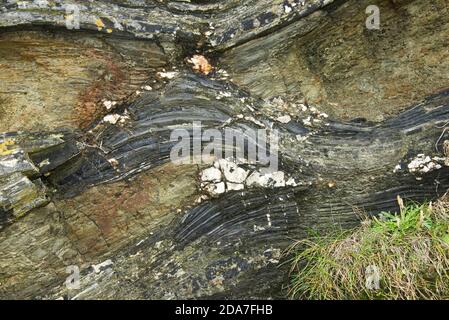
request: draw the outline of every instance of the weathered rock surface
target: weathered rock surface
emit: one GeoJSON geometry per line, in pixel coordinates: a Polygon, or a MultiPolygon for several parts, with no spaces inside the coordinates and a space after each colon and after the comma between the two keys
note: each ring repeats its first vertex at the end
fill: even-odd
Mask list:
{"type": "Polygon", "coordinates": [[[62,127],[73,128],[89,126],[94,120],[108,111],[105,105],[109,102],[121,103],[130,95],[141,89],[142,84],[164,66],[166,62],[162,49],[154,43],[141,41],[109,39],[102,36],[84,33],[69,34],[63,30],[59,32],[51,31],[27,31],[7,32],[0,35],[0,131],[31,130],[49,130],[62,127]]]}
{"type": "MultiPolygon", "coordinates": [[[[355,1],[340,1],[264,37],[255,39],[225,52],[221,61],[223,67],[236,83],[253,94],[269,99],[280,96],[287,100],[297,101],[302,98],[311,103],[320,105],[320,110],[336,118],[348,120],[359,117],[374,121],[381,121],[430,95],[439,90],[447,89],[449,81],[449,64],[440,62],[447,60],[447,44],[449,40],[449,10],[447,0],[434,1],[430,4],[426,1],[355,1]],[[381,30],[374,32],[366,29],[365,22],[367,16],[364,9],[371,5],[376,5],[380,8],[381,30]]],[[[297,112],[294,108],[287,108],[286,112],[297,112]]]]}
{"type": "Polygon", "coordinates": [[[449,18],[446,1],[373,1],[381,7],[382,30],[364,30],[366,1],[312,1],[146,1],[130,0],[126,1],[72,1],[82,7],[80,30],[65,31],[64,1],[48,1],[49,6],[40,9],[30,1],[4,4],[0,11],[0,68],[7,70],[0,75],[0,131],[13,131],[0,136],[0,271],[0,298],[151,299],[198,298],[284,298],[289,266],[280,264],[283,250],[296,238],[307,237],[310,230],[323,231],[354,226],[359,221],[355,211],[362,210],[370,214],[397,209],[396,196],[414,200],[432,199],[448,190],[449,179],[443,147],[449,115],[449,90],[448,64],[444,62],[449,18]],[[264,178],[261,164],[175,165],[168,158],[174,144],[169,135],[176,128],[192,129],[192,121],[201,121],[205,129],[276,129],[280,131],[279,172],[264,178]],[[215,68],[206,75],[194,71],[188,61],[192,54],[205,54],[215,68]],[[69,275],[65,267],[76,265],[81,271],[80,288],[71,290],[64,284],[69,275]],[[208,185],[222,183],[223,190],[210,195],[208,185]],[[408,166],[428,156],[425,166],[408,166]]]}

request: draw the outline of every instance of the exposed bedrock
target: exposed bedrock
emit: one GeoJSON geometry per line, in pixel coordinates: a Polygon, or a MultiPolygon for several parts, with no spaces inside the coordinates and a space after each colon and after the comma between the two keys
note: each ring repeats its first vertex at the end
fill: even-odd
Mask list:
{"type": "Polygon", "coordinates": [[[365,1],[220,1],[135,1],[81,2],[90,13],[82,18],[80,31],[65,31],[61,1],[49,1],[51,8],[20,7],[11,3],[0,9],[0,69],[0,130],[9,132],[0,135],[0,298],[153,299],[198,298],[285,298],[289,272],[282,253],[295,239],[307,237],[312,230],[321,232],[355,226],[359,222],[358,213],[376,214],[385,210],[397,211],[397,196],[417,201],[430,200],[445,193],[449,185],[448,148],[446,127],[449,120],[449,68],[445,61],[449,19],[446,1],[373,1],[381,8],[382,30],[365,30],[365,1]],[[262,129],[279,132],[279,169],[269,179],[260,174],[261,163],[233,163],[176,165],[170,161],[171,131],[183,128],[193,135],[193,122],[201,122],[203,129],[262,129]],[[215,69],[206,75],[192,71],[186,59],[197,52],[207,56],[215,69]],[[79,266],[81,281],[79,289],[66,288],[67,266],[79,266]],[[230,166],[242,175],[231,175],[230,166]]]}
{"type": "Polygon", "coordinates": [[[227,70],[234,82],[252,93],[267,99],[278,96],[295,101],[302,99],[320,105],[320,109],[334,118],[348,120],[359,117],[379,122],[401,111],[429,95],[449,87],[449,63],[441,63],[447,59],[447,44],[449,40],[449,10],[447,0],[435,1],[391,1],[351,0],[349,1],[338,1],[278,31],[245,43],[224,53],[221,62],[223,68],[227,70]],[[381,30],[374,32],[366,29],[365,22],[367,15],[364,10],[370,5],[376,5],[380,8],[381,30]]]}

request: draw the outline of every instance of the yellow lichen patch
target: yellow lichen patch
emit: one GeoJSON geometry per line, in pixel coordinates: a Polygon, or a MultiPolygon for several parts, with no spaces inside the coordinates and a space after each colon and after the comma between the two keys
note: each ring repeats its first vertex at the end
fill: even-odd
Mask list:
{"type": "Polygon", "coordinates": [[[0,156],[4,156],[13,153],[13,152],[15,148],[10,146],[12,146],[15,144],[14,141],[10,140],[5,140],[4,142],[0,143],[0,156]]]}
{"type": "Polygon", "coordinates": [[[96,19],[95,23],[99,31],[101,31],[105,26],[103,22],[99,17],[98,19],[96,19]]]}

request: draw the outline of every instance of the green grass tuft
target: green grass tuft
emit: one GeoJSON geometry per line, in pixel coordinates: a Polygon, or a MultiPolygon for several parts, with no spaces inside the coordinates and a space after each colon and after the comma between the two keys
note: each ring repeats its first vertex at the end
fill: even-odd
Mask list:
{"type": "Polygon", "coordinates": [[[378,218],[366,218],[357,229],[346,231],[340,231],[330,235],[298,241],[290,248],[289,253],[292,257],[290,297],[301,299],[449,299],[449,202],[441,200],[434,204],[410,204],[404,207],[400,198],[401,214],[382,213],[378,218]]]}

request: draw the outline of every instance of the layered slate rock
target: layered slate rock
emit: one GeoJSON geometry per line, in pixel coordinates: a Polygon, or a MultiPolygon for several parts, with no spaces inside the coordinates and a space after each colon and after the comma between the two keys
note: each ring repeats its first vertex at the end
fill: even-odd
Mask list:
{"type": "Polygon", "coordinates": [[[0,185],[0,228],[23,216],[34,208],[40,207],[50,202],[46,195],[46,189],[41,180],[30,181],[27,177],[19,173],[15,173],[2,177],[0,185]]]}
{"type": "Polygon", "coordinates": [[[397,196],[418,201],[432,199],[444,193],[449,186],[447,152],[449,105],[447,66],[443,61],[448,17],[445,1],[374,1],[381,9],[383,25],[379,32],[364,29],[366,1],[190,1],[72,1],[82,8],[81,30],[66,31],[62,1],[49,1],[50,8],[37,8],[31,1],[3,6],[0,13],[2,59],[18,70],[5,75],[0,103],[2,131],[15,131],[4,134],[0,165],[4,173],[0,181],[3,228],[0,232],[0,251],[5,255],[0,261],[0,298],[132,299],[215,298],[285,298],[289,270],[283,252],[294,240],[309,236],[310,230],[321,232],[358,225],[360,210],[373,215],[385,210],[397,211],[397,196]],[[279,170],[270,177],[263,177],[261,163],[233,163],[231,159],[200,165],[174,165],[169,156],[175,142],[170,139],[171,130],[183,128],[193,134],[192,122],[201,122],[204,129],[250,129],[279,130],[279,170]],[[66,288],[67,266],[78,266],[81,273],[80,289],[66,288]],[[196,54],[211,64],[208,72],[191,65],[196,54]],[[15,115],[25,101],[31,119],[15,115]],[[221,192],[211,192],[210,184],[222,184],[221,192]],[[22,55],[7,54],[8,48],[16,48],[22,55]],[[12,158],[16,159],[17,166],[4,166],[12,158]],[[25,49],[35,42],[35,50],[25,49]]]}
{"type": "Polygon", "coordinates": [[[63,133],[32,133],[16,132],[14,133],[4,133],[0,137],[0,227],[2,228],[18,219],[34,209],[42,206],[48,203],[47,188],[40,179],[44,174],[45,167],[53,166],[58,163],[57,159],[65,158],[68,154],[57,154],[36,162],[36,155],[47,152],[49,150],[54,151],[59,150],[60,145],[65,145],[63,133]]]}

